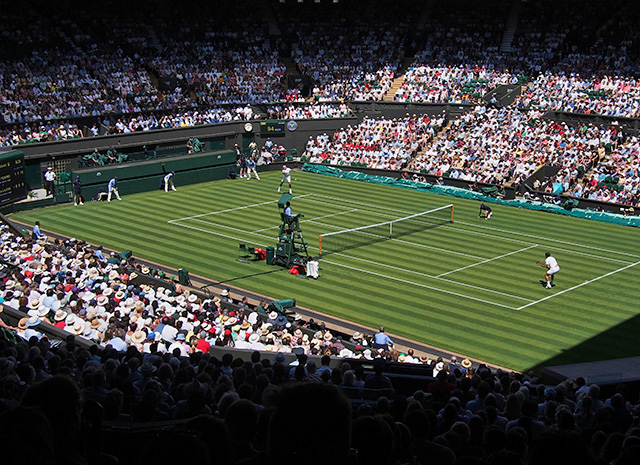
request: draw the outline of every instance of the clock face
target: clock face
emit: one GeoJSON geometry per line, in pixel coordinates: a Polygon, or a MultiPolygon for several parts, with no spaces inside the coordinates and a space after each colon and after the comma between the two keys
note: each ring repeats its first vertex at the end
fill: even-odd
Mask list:
{"type": "Polygon", "coordinates": [[[245,131],[247,132],[251,132],[253,129],[253,125],[251,123],[247,122],[244,126],[245,131]]]}

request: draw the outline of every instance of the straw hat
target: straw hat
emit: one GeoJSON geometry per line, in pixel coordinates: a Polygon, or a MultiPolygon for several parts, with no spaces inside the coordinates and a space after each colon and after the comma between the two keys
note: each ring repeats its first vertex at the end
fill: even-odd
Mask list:
{"type": "Polygon", "coordinates": [[[134,333],[131,337],[131,341],[136,344],[140,344],[144,342],[146,338],[146,334],[142,331],[139,330],[134,333]]]}

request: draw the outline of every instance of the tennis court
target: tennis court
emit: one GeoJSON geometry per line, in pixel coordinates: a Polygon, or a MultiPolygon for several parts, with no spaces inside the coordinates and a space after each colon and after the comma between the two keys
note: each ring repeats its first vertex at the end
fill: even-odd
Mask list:
{"type": "Polygon", "coordinates": [[[454,222],[440,221],[411,234],[323,255],[319,280],[299,279],[281,268],[261,262],[239,263],[239,242],[251,247],[276,246],[279,222],[277,187],[282,175],[277,171],[261,175],[261,181],[219,181],[179,187],[177,192],[154,191],[123,197],[122,202],[93,202],[80,208],[67,205],[12,214],[29,225],[39,219],[46,230],[54,231],[117,250],[133,250],[135,256],[265,295],[275,300],[295,297],[299,305],[370,328],[384,324],[388,332],[460,354],[520,370],[541,365],[640,355],[638,298],[640,230],[632,228],[495,205],[491,220],[477,219],[479,202],[300,172],[295,173],[293,212],[305,214],[300,223],[311,255],[319,255],[319,236],[334,232],[398,219],[454,203],[454,222]],[[549,250],[562,267],[552,290],[542,289],[544,270],[536,265],[549,250]]]}
{"type": "MultiPolygon", "coordinates": [[[[388,239],[377,238],[340,245],[340,251],[325,254],[322,261],[324,273],[329,273],[338,268],[379,277],[391,283],[395,281],[426,291],[439,293],[517,311],[550,299],[555,295],[573,291],[594,282],[640,264],[639,256],[536,236],[529,236],[462,221],[449,222],[450,208],[443,206],[430,216],[434,221],[421,224],[413,230],[388,239]],[[545,270],[536,267],[536,261],[543,257],[545,251],[549,251],[561,261],[563,271],[558,277],[563,286],[550,291],[543,290],[540,280],[545,270]],[[580,270],[580,264],[586,258],[591,263],[590,270],[580,270]],[[516,288],[512,282],[522,283],[516,288]]],[[[385,222],[391,222],[416,213],[320,194],[304,194],[294,199],[296,210],[305,213],[300,222],[312,254],[318,254],[318,236],[385,222]]],[[[273,224],[273,200],[171,220],[171,224],[257,245],[275,240],[278,226],[273,224]]],[[[325,242],[337,236],[325,236],[325,242]]]]}

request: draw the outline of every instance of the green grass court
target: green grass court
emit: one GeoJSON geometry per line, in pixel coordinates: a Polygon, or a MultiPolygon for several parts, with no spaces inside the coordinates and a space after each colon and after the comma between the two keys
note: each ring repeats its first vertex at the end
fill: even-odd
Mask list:
{"type": "Polygon", "coordinates": [[[263,262],[244,263],[237,261],[239,243],[265,248],[276,244],[280,219],[277,206],[280,172],[270,172],[258,180],[227,180],[181,187],[178,174],[176,181],[178,192],[157,191],[123,196],[123,200],[109,203],[90,202],[79,208],[69,204],[14,214],[11,218],[31,224],[39,218],[43,228],[118,250],[132,249],[134,255],[279,299],[296,298],[299,305],[372,327],[384,324],[391,333],[513,369],[524,370],[539,366],[640,355],[638,308],[640,271],[639,230],[632,228],[495,205],[491,220],[477,219],[479,202],[299,172],[293,174],[293,211],[305,214],[300,223],[311,255],[318,255],[318,234],[392,220],[453,203],[455,207],[455,220],[423,231],[325,256],[320,262],[321,279],[302,279],[263,262]],[[552,291],[541,287],[544,270],[536,265],[546,250],[556,257],[561,268],[552,291]]]}

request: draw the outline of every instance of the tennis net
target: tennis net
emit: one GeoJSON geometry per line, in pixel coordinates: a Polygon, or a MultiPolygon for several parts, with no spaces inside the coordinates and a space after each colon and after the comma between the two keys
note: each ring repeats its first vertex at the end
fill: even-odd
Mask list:
{"type": "Polygon", "coordinates": [[[319,236],[319,250],[321,255],[338,252],[395,238],[425,230],[447,223],[453,222],[454,207],[452,203],[435,209],[386,222],[350,229],[326,233],[319,236]]]}

